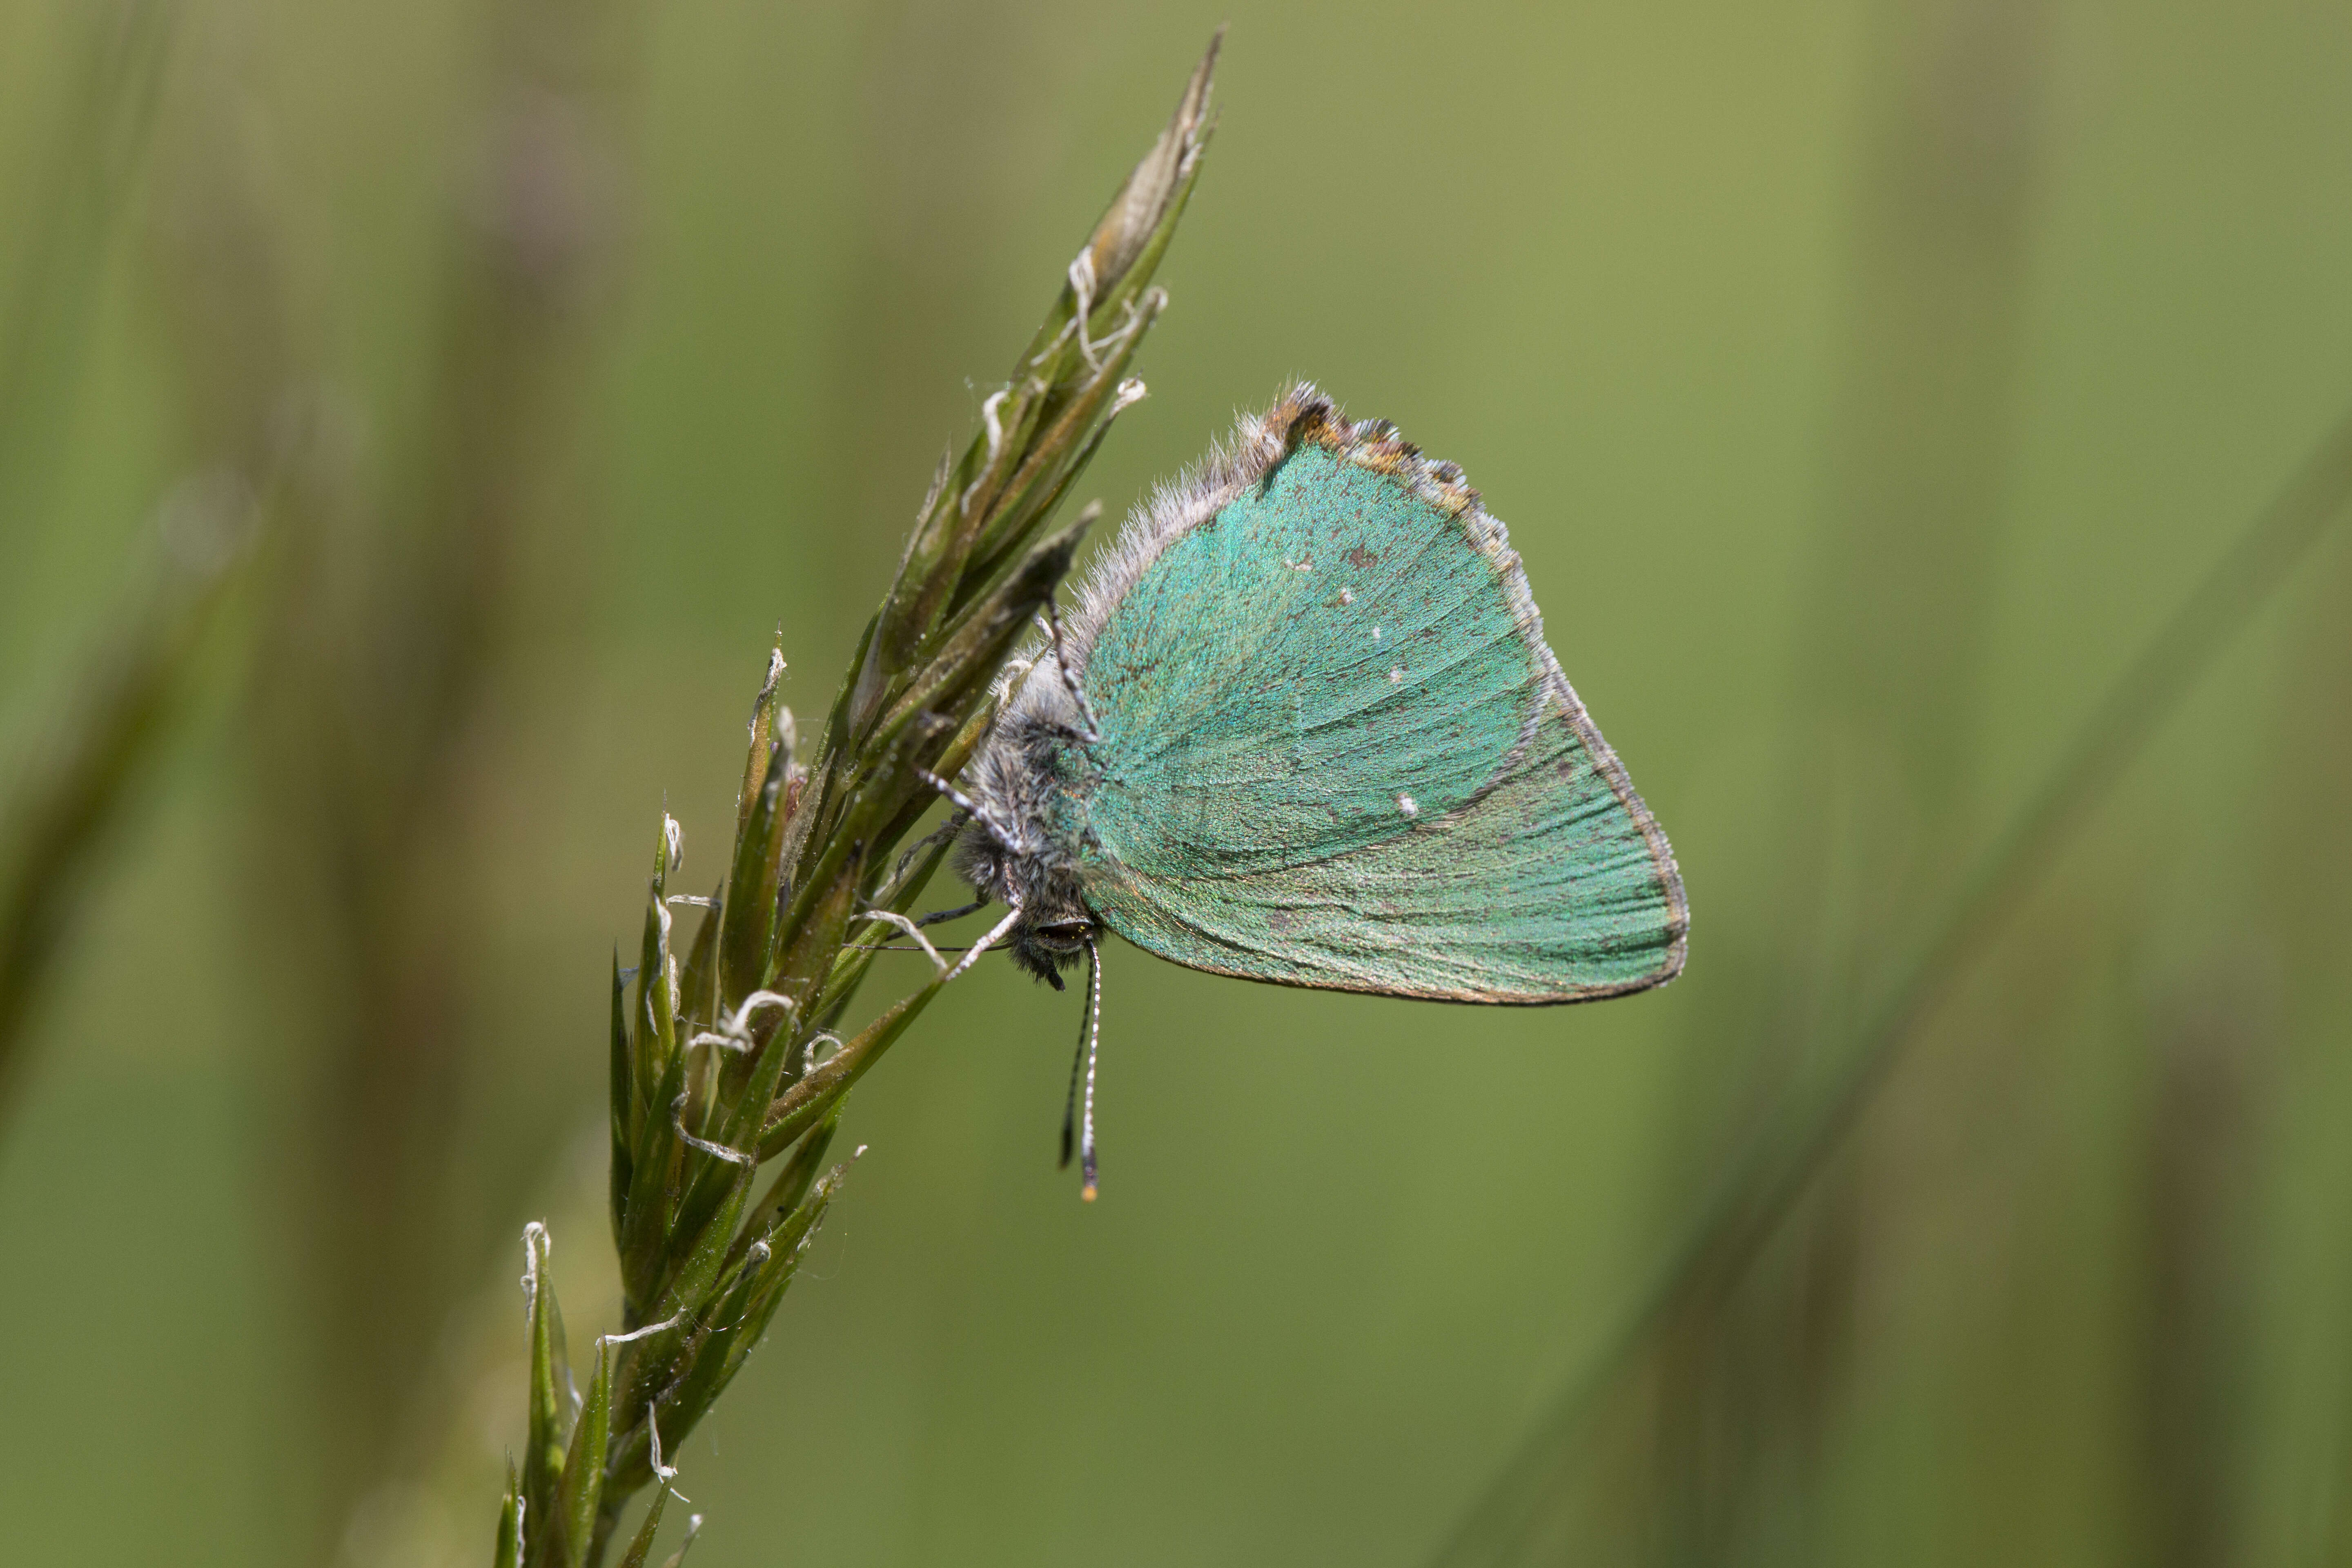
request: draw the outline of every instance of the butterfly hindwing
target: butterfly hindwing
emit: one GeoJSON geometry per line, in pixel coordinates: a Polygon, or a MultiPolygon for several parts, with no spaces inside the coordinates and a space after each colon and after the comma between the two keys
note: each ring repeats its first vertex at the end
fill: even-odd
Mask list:
{"type": "Polygon", "coordinates": [[[1168,532],[1098,609],[1080,668],[1100,730],[1079,790],[1087,829],[1081,860],[1088,902],[1110,927],[1150,952],[1197,968],[1284,983],[1465,1001],[1559,1002],[1617,994],[1668,980],[1680,968],[1685,917],[1680,884],[1665,843],[1549,653],[1516,553],[1453,469],[1426,463],[1381,426],[1345,426],[1318,397],[1299,394],[1260,425],[1273,445],[1195,517],[1168,532]]]}

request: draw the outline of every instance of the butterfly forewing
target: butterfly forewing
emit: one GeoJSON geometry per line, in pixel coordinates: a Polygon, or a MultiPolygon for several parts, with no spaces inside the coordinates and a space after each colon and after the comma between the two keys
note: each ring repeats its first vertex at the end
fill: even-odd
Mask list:
{"type": "Polygon", "coordinates": [[[1617,994],[1668,980],[1679,967],[1686,916],[1667,846],[1547,650],[1516,554],[1472,495],[1391,438],[1308,416],[1263,472],[1157,550],[1102,620],[1081,674],[1102,731],[1070,782],[1088,824],[1082,857],[1088,901],[1109,926],[1143,948],[1192,967],[1274,982],[1467,1001],[1549,1003],[1617,994]]]}

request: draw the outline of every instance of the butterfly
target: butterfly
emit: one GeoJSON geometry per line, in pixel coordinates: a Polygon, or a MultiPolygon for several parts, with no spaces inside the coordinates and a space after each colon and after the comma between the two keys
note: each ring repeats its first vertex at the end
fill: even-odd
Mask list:
{"type": "Polygon", "coordinates": [[[1385,421],[1350,422],[1314,386],[1301,383],[1134,513],[1032,658],[1009,672],[999,716],[952,793],[971,818],[958,845],[958,868],[982,898],[1009,906],[995,932],[1020,965],[1060,988],[1060,970],[1089,955],[1089,1016],[1080,1042],[1087,1088],[1086,1196],[1096,1190],[1091,1110],[1101,930],[1199,971],[1279,984],[1464,1003],[1546,1005],[1622,995],[1672,981],[1685,964],[1688,906],[1669,843],[1550,653],[1519,556],[1455,466],[1425,458],[1385,421]]]}

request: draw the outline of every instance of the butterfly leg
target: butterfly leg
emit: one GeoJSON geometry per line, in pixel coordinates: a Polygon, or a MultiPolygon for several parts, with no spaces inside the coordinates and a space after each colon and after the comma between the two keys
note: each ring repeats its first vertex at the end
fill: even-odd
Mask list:
{"type": "Polygon", "coordinates": [[[984,896],[959,908],[935,911],[919,918],[913,923],[919,928],[949,921],[976,912],[989,905],[992,900],[984,896]]]}
{"type": "Polygon", "coordinates": [[[1015,905],[997,925],[977,942],[968,948],[961,959],[935,983],[942,986],[960,977],[974,964],[982,954],[993,949],[1021,918],[1022,910],[1015,905]]]}
{"type": "Polygon", "coordinates": [[[914,771],[920,779],[969,815],[982,826],[1006,853],[1017,856],[1026,854],[1026,847],[1018,836],[951,783],[929,770],[918,768],[914,771]]]}
{"type": "Polygon", "coordinates": [[[1085,729],[1068,731],[1071,737],[1089,746],[1100,742],[1099,724],[1066,655],[1056,602],[1049,597],[1038,621],[1052,643],[1056,668],[1063,685],[1078,713],[1085,729]]]}
{"type": "Polygon", "coordinates": [[[887,902],[905,882],[910,870],[919,857],[940,844],[952,840],[971,818],[960,809],[951,815],[935,829],[901,854],[889,876],[877,891],[876,898],[869,904],[887,902]]]}

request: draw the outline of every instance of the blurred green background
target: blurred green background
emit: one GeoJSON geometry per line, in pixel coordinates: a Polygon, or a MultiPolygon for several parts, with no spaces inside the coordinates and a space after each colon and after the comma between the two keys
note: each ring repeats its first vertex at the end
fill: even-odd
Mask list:
{"type": "Polygon", "coordinates": [[[0,1560],[47,1563],[480,1563],[503,1453],[521,1430],[520,1226],[545,1217],[576,1338],[611,1325],[601,1133],[607,961],[634,933],[662,805],[684,821],[689,880],[716,877],[769,631],[782,622],[790,701],[814,729],[946,443],[961,440],[1215,23],[1231,16],[1210,166],[1161,275],[1173,304],[1139,362],[1153,395],[1124,417],[1083,487],[1115,514],[1297,374],[1465,468],[1523,552],[1561,660],[1675,843],[1696,913],[1688,973],[1667,992],[1585,1009],[1489,1013],[1255,987],[1108,953],[1099,1205],[1052,1165],[1076,1004],[986,963],[856,1094],[845,1134],[870,1147],[758,1360],[679,1458],[704,1568],[749,1563],[1465,1562],[2352,1563],[2352,549],[2330,536],[2189,690],[1936,1012],[1768,1246],[1626,1354],[1610,1349],[1673,1238],[1746,1136],[1829,1076],[1906,952],[2155,629],[2352,402],[2352,11],[2339,5],[2025,0],[1578,5],[837,5],[609,0],[10,0],[0,7],[0,734],[8,778],[37,769],[89,691],[84,669],[168,598],[177,517],[224,472],[268,496],[262,536],[192,654],[174,721],[91,868],[24,1041],[0,1136],[0,1560]]]}

